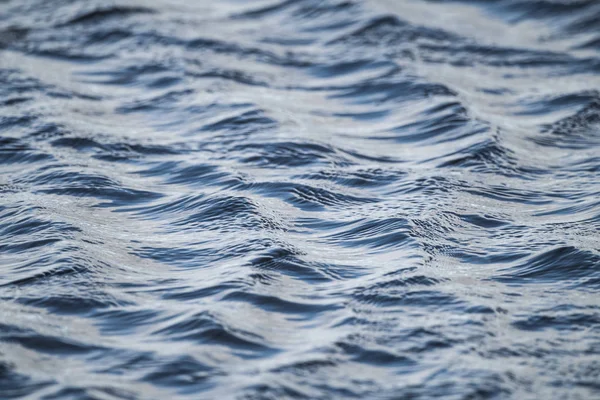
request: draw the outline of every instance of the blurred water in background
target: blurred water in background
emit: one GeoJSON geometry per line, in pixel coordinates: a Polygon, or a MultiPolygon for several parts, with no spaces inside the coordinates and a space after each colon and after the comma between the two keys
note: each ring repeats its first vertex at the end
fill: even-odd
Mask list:
{"type": "Polygon", "coordinates": [[[593,0],[345,0],[191,1],[179,0],[1,0],[0,17],[0,399],[435,399],[600,399],[600,2],[593,0]]]}

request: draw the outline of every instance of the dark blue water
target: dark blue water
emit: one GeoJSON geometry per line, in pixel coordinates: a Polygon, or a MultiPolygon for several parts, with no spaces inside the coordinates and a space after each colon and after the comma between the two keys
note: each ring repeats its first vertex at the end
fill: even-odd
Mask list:
{"type": "Polygon", "coordinates": [[[593,0],[475,0],[453,1],[397,0],[204,0],[0,0],[0,399],[587,399],[600,398],[600,2],[593,0]]]}

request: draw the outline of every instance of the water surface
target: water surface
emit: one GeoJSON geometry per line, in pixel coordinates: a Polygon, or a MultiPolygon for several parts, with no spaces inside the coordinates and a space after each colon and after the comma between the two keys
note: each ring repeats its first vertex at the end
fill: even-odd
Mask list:
{"type": "Polygon", "coordinates": [[[348,0],[187,1],[183,0],[1,0],[0,11],[0,397],[4,399],[544,399],[600,398],[600,2],[593,0],[496,0],[492,1],[348,0]]]}

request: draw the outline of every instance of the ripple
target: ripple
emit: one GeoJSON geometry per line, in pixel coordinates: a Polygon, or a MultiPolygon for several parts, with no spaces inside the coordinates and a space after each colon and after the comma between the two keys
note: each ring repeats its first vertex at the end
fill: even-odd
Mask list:
{"type": "Polygon", "coordinates": [[[94,11],[85,12],[76,16],[68,21],[64,23],[64,25],[85,24],[95,24],[105,22],[109,19],[126,17],[139,14],[149,14],[154,13],[152,9],[140,7],[121,7],[116,6],[108,8],[101,8],[93,10],[94,11]]]}
{"type": "Polygon", "coordinates": [[[596,398],[600,321],[598,315],[600,219],[598,151],[600,125],[598,3],[591,0],[416,0],[412,1],[364,0],[153,1],[151,5],[128,1],[0,0],[0,358],[0,391],[5,398],[75,398],[238,398],[242,399],[433,398],[596,398]]]}
{"type": "Polygon", "coordinates": [[[513,268],[510,275],[501,276],[495,279],[507,282],[534,283],[559,282],[564,280],[577,282],[585,286],[588,281],[594,286],[594,282],[598,281],[597,270],[597,266],[600,261],[600,256],[590,251],[583,251],[573,247],[562,247],[547,251],[532,258],[526,263],[513,268]]]}

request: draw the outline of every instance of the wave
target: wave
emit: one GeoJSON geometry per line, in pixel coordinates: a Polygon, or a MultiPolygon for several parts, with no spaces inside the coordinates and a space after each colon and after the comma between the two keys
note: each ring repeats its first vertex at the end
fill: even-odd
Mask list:
{"type": "Polygon", "coordinates": [[[0,0],[0,392],[7,399],[134,398],[455,398],[592,397],[596,395],[600,222],[598,150],[600,128],[598,2],[588,0],[417,0],[400,3],[386,0],[298,0],[195,2],[156,0],[151,6],[133,2],[0,0]]]}

